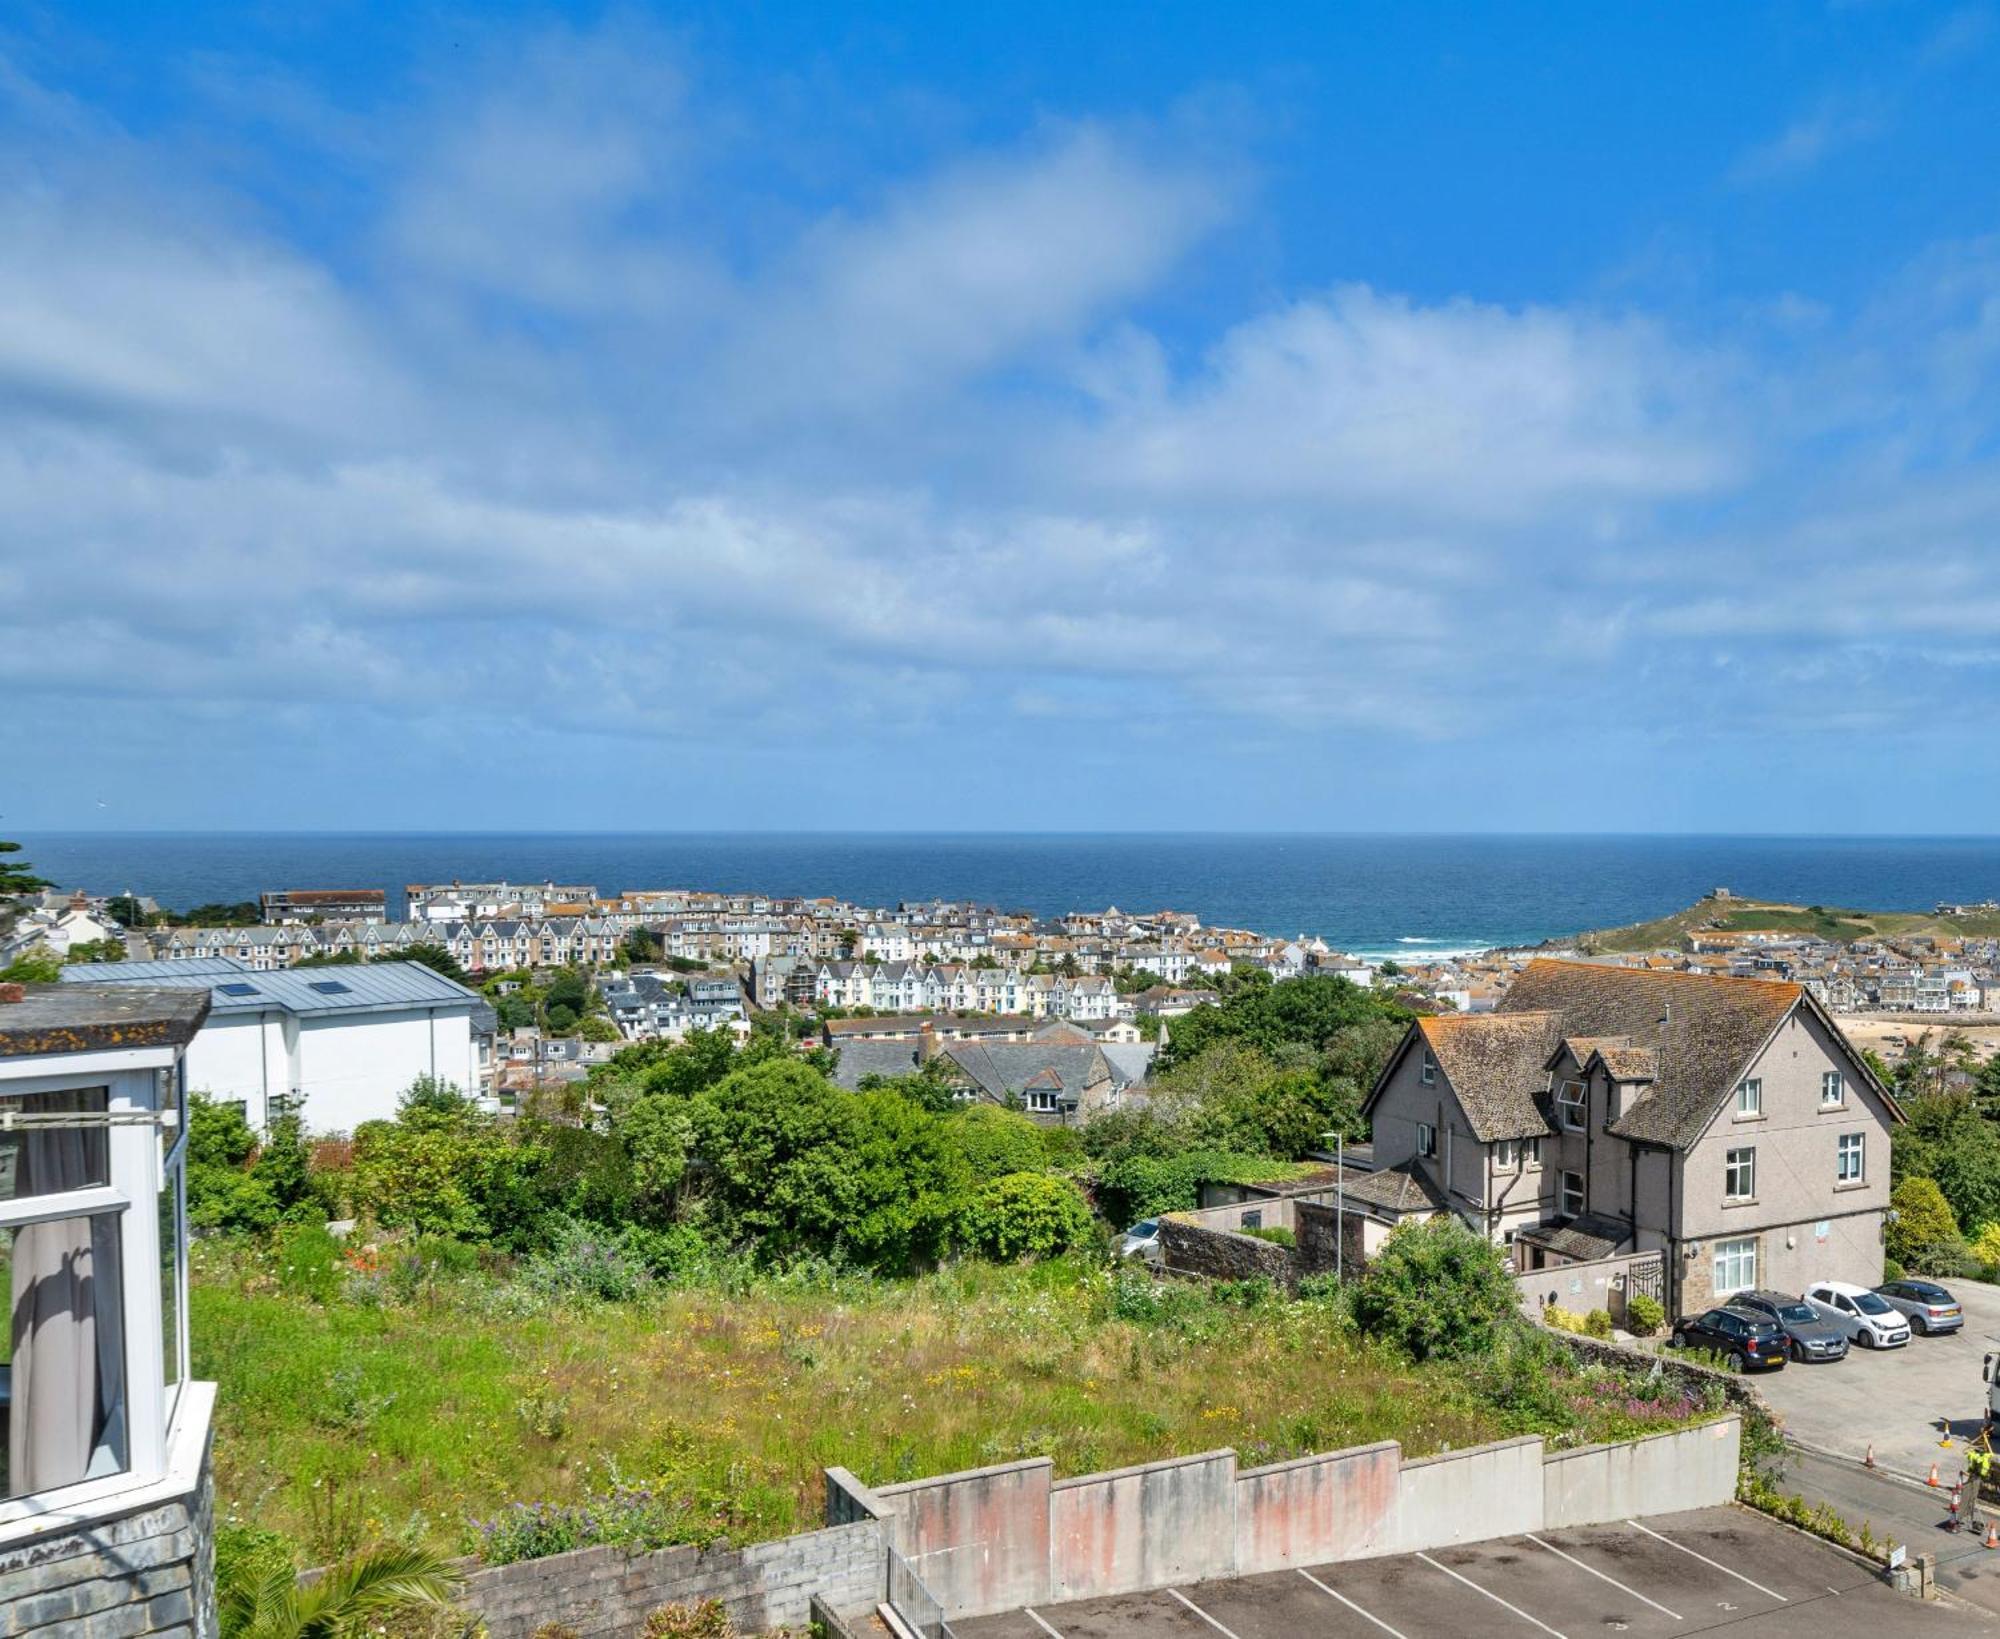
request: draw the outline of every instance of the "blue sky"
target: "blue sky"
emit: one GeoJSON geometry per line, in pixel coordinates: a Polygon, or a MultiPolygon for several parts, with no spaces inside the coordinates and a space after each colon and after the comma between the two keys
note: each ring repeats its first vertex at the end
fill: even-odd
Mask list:
{"type": "Polygon", "coordinates": [[[1991,831],[2000,788],[2000,460],[2000,18],[1987,8],[1863,2],[1703,8],[725,5],[672,7],[31,4],[0,17],[0,824],[0,829],[242,827],[1991,831]]]}

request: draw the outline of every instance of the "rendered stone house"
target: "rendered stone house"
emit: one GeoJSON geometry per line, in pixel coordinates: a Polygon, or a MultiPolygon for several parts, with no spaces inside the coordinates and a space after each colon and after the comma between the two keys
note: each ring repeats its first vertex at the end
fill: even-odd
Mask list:
{"type": "Polygon", "coordinates": [[[1363,1108],[1373,1122],[1376,1165],[1420,1167],[1455,1214],[1508,1249],[1525,1272],[1648,1250],[1661,1254],[1669,1313],[1687,1313],[1754,1285],[1796,1292],[1815,1279],[1880,1280],[1892,1130],[1903,1114],[1818,1001],[1800,984],[1537,959],[1522,972],[1494,1012],[1417,1019],[1385,1067],[1363,1108]]]}
{"type": "Polygon", "coordinates": [[[91,1634],[210,1639],[216,1634],[209,1436],[215,1386],[191,1381],[188,1366],[185,1172],[187,1087],[182,1055],[210,1012],[206,991],[0,984],[0,1263],[9,1294],[11,1349],[0,1374],[0,1573],[6,1633],[44,1639],[91,1634]]]}

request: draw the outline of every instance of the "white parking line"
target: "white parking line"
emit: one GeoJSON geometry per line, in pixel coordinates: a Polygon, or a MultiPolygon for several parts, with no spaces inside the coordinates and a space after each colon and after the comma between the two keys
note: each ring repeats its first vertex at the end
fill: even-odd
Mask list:
{"type": "Polygon", "coordinates": [[[1320,1590],[1332,1597],[1349,1609],[1395,1639],[1406,1639],[1405,1635],[1305,1570],[1300,1568],[1298,1573],[1320,1590]]]}
{"type": "Polygon", "coordinates": [[[1239,1639],[1232,1631],[1211,1615],[1202,1609],[1176,1589],[1169,1588],[1167,1591],[1187,1608],[1205,1621],[1228,1639],[1239,1639]]]}
{"type": "Polygon", "coordinates": [[[1427,1554],[1419,1552],[1414,1556],[1435,1568],[1552,1636],[1552,1639],[1565,1639],[1564,1635],[1513,1604],[1449,1567],[1442,1564],[1427,1554]]]}
{"type": "Polygon", "coordinates": [[[1681,1615],[1585,1562],[1530,1533],[1527,1540],[1594,1576],[1676,1621],[1684,1620],[1681,1615]]]}
{"type": "Polygon", "coordinates": [[[1032,1608],[1023,1606],[1023,1610],[1050,1639],[1064,1639],[1061,1634],[1032,1608]]]}
{"type": "Polygon", "coordinates": [[[1627,1525],[1720,1571],[1780,1602],[1789,1602],[1787,1597],[1720,1563],[1633,1520],[1626,1520],[1627,1525]]]}

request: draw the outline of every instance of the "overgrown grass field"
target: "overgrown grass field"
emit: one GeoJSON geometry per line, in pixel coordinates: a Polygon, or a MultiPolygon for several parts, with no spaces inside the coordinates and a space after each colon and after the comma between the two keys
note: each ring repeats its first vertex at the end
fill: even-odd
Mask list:
{"type": "Polygon", "coordinates": [[[284,1534],[301,1563],[322,1563],[361,1544],[395,1537],[458,1553],[485,1544],[476,1524],[523,1502],[583,1503],[624,1487],[652,1498],[650,1540],[763,1539],[822,1523],[822,1467],[839,1463],[875,1484],[1040,1454],[1065,1475],[1234,1444],[1248,1464],[1395,1437],[1413,1456],[1530,1430],[1585,1441],[1669,1426],[1708,1411],[1569,1364],[1532,1337],[1475,1366],[1421,1366],[1356,1335],[1338,1298],[1291,1301],[1258,1289],[1157,1286],[1143,1274],[1065,1262],[1015,1267],[967,1262],[909,1281],[827,1273],[752,1277],[741,1271],[616,1302],[553,1293],[497,1265],[448,1271],[432,1259],[390,1254],[383,1269],[288,1266],[285,1253],[247,1242],[209,1241],[198,1246],[192,1311],[198,1374],[221,1382],[215,1455],[223,1519],[284,1534]]]}

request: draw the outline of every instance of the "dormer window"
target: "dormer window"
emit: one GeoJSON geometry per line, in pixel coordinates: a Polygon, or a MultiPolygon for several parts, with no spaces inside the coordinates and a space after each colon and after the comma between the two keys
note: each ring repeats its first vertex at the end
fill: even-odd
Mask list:
{"type": "Polygon", "coordinates": [[[1587,1095],[1584,1082],[1569,1079],[1560,1084],[1557,1097],[1559,1124],[1565,1131],[1582,1131],[1586,1124],[1586,1109],[1587,1095]]]}

